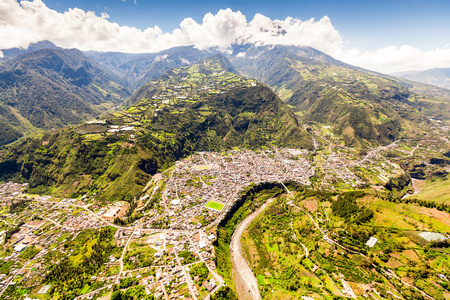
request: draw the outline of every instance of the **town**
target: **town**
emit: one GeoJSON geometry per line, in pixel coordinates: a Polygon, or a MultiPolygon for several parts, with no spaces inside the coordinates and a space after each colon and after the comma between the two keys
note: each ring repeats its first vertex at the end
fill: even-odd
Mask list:
{"type": "MultiPolygon", "coordinates": [[[[102,208],[92,204],[93,198],[86,195],[77,199],[61,199],[48,196],[40,196],[23,194],[26,184],[5,183],[1,185],[2,203],[6,208],[13,203],[20,203],[15,212],[2,216],[4,224],[17,225],[6,243],[13,247],[12,252],[0,259],[6,267],[1,279],[2,292],[10,285],[20,282],[26,285],[43,276],[49,264],[58,263],[65,255],[69,257],[76,254],[64,248],[68,241],[76,241],[80,234],[87,230],[110,226],[116,229],[114,236],[117,249],[116,254],[111,256],[103,271],[91,281],[96,288],[82,297],[89,298],[111,285],[120,283],[127,278],[137,279],[140,285],[145,286],[146,293],[170,299],[183,295],[190,299],[204,299],[223,285],[225,281],[215,272],[214,251],[212,243],[215,239],[215,226],[238,198],[238,192],[248,185],[274,181],[281,182],[292,180],[308,185],[310,176],[315,175],[306,157],[307,150],[275,149],[265,151],[233,150],[223,154],[202,152],[177,163],[173,169],[163,174],[156,174],[149,184],[148,193],[141,197],[139,210],[143,211],[143,217],[132,226],[119,226],[113,223],[114,219],[123,215],[129,205],[125,202],[116,202],[102,208]],[[151,207],[146,206],[158,192],[162,196],[160,202],[151,207]],[[200,273],[202,267],[209,276],[190,275],[200,273]],[[155,206],[164,208],[159,214],[155,206]]],[[[50,287],[43,284],[38,293],[45,294],[50,287]]]]}
{"type": "Polygon", "coordinates": [[[384,152],[399,148],[399,142],[372,150],[359,160],[351,159],[353,153],[345,147],[335,145],[318,153],[300,149],[275,148],[263,150],[231,150],[223,152],[199,152],[177,162],[173,167],[154,175],[136,202],[140,218],[129,225],[121,225],[114,221],[123,217],[131,205],[123,200],[101,205],[95,201],[95,194],[87,194],[76,199],[26,194],[27,184],[5,182],[0,185],[0,193],[2,209],[0,238],[5,249],[0,258],[0,293],[4,293],[11,286],[34,286],[35,293],[44,297],[52,287],[44,280],[50,266],[57,264],[65,259],[78,260],[83,256],[81,252],[92,239],[93,231],[112,227],[114,247],[106,263],[102,265],[97,276],[92,276],[80,295],[77,299],[94,299],[115,286],[126,287],[131,286],[142,287],[147,295],[153,295],[158,299],[207,299],[226,283],[216,270],[213,242],[216,238],[218,224],[239,198],[239,192],[246,187],[266,182],[281,182],[294,181],[306,186],[313,185],[322,190],[332,190],[346,187],[350,189],[368,183],[359,176],[366,169],[366,178],[382,186],[390,177],[403,173],[399,166],[384,157],[384,152]]]}

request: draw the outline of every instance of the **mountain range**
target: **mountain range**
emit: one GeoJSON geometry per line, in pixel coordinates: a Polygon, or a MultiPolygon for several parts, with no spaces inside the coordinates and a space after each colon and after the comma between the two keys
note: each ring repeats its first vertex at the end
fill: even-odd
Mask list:
{"type": "Polygon", "coordinates": [[[46,49],[62,49],[51,42],[46,40],[43,41],[40,41],[35,43],[31,43],[28,47],[24,48],[18,48],[2,49],[1,52],[0,62],[8,60],[22,54],[36,51],[46,49]]]}
{"type": "Polygon", "coordinates": [[[152,54],[105,53],[61,48],[44,41],[24,49],[6,49],[0,67],[0,193],[2,197],[2,276],[1,299],[37,298],[68,299],[81,298],[142,299],[169,298],[228,299],[247,298],[249,289],[242,285],[242,279],[254,278],[254,298],[269,299],[368,297],[414,299],[441,299],[448,291],[448,211],[450,148],[450,90],[345,64],[311,47],[236,45],[225,52],[215,48],[178,47],[152,54]],[[240,274],[237,265],[252,268],[240,274]]]}
{"type": "Polygon", "coordinates": [[[88,57],[102,64],[124,80],[129,88],[133,91],[150,81],[156,79],[169,69],[192,64],[217,53],[219,51],[207,50],[201,50],[197,49],[192,46],[186,46],[182,47],[177,47],[162,51],[157,53],[134,55],[119,53],[104,53],[91,51],[86,53],[88,57]]]}
{"type": "MultiPolygon", "coordinates": [[[[428,130],[427,118],[433,117],[445,120],[449,118],[450,104],[446,99],[450,99],[449,91],[380,74],[346,64],[310,47],[282,46],[259,46],[246,44],[233,47],[231,52],[224,54],[239,73],[251,78],[255,78],[271,87],[297,114],[304,123],[331,126],[334,133],[344,136],[347,144],[361,147],[391,142],[411,131],[402,129],[416,128],[422,134],[428,130]],[[417,110],[422,111],[418,116],[417,110]]],[[[193,53],[199,57],[210,55],[218,51],[217,49],[199,50],[192,47],[180,47],[158,53],[152,56],[143,56],[124,62],[123,66],[136,65],[136,60],[142,64],[146,60],[148,65],[155,64],[162,66],[187,64],[193,53]],[[172,59],[172,54],[176,53],[176,59],[172,59]]],[[[147,74],[155,71],[151,66],[147,74]]],[[[143,74],[136,76],[143,78],[143,74]]]]}
{"type": "Polygon", "coordinates": [[[299,121],[314,127],[330,126],[333,133],[343,137],[347,144],[364,148],[370,145],[385,144],[408,135],[414,126],[414,134],[423,134],[427,129],[431,118],[446,122],[450,116],[450,91],[420,83],[376,73],[346,64],[310,47],[286,46],[259,46],[250,44],[236,45],[229,52],[223,53],[216,48],[198,49],[192,46],[178,47],[151,54],[134,54],[90,51],[83,53],[75,49],[61,49],[48,42],[42,42],[30,46],[27,50],[21,49],[2,50],[9,59],[0,64],[0,86],[3,132],[3,145],[31,132],[74,124],[98,116],[104,111],[122,104],[126,106],[136,101],[147,83],[157,79],[171,69],[186,66],[220,53],[228,60],[230,70],[266,84],[296,113],[299,121]],[[135,96],[127,98],[135,91],[135,96]]]}
{"type": "Polygon", "coordinates": [[[450,89],[450,68],[436,68],[420,71],[409,71],[394,73],[391,75],[414,81],[419,82],[436,86],[447,89],[450,89]]]}

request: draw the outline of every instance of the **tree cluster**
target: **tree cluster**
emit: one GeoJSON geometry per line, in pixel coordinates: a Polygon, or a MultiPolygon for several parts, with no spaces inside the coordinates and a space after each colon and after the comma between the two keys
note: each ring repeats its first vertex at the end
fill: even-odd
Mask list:
{"type": "Polygon", "coordinates": [[[356,199],[361,197],[365,195],[363,191],[356,191],[344,193],[339,195],[337,201],[334,201],[331,206],[333,214],[342,218],[348,223],[352,223],[361,224],[369,221],[373,216],[373,211],[366,207],[361,207],[356,203],[356,199]]]}

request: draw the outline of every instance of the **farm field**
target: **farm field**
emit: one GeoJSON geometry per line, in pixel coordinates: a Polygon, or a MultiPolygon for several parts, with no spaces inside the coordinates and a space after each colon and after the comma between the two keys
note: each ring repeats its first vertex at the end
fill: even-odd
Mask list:
{"type": "Polygon", "coordinates": [[[406,299],[421,299],[421,295],[415,290],[408,288],[405,283],[413,284],[435,299],[448,299],[450,295],[446,290],[446,282],[439,277],[447,273],[450,266],[449,247],[422,239],[419,233],[426,232],[447,233],[449,227],[450,214],[414,204],[388,202],[366,192],[329,193],[300,191],[296,193],[294,200],[283,196],[250,224],[243,236],[241,241],[244,254],[257,279],[262,299],[298,299],[302,296],[324,299],[335,299],[343,296],[342,291],[349,286],[358,298],[375,289],[383,299],[393,294],[406,299]],[[322,230],[326,230],[328,238],[323,235],[305,212],[308,212],[322,230]],[[370,237],[376,237],[377,241],[371,249],[366,244],[370,237]]]}
{"type": "Polygon", "coordinates": [[[414,196],[422,200],[434,201],[438,203],[450,203],[450,175],[446,175],[448,176],[444,178],[431,179],[433,180],[428,179],[416,184],[419,190],[417,194],[414,194],[414,196]]]}

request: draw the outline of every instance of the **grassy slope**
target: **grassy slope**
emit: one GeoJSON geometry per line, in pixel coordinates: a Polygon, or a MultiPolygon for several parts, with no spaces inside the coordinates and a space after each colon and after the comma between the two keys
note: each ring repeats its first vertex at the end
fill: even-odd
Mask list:
{"type": "Polygon", "coordinates": [[[302,113],[304,120],[321,124],[331,125],[333,132],[343,136],[348,145],[357,145],[367,143],[375,145],[389,143],[401,137],[409,137],[429,131],[428,122],[418,111],[421,102],[405,88],[393,81],[370,73],[366,73],[339,66],[326,65],[313,62],[305,62],[290,60],[289,65],[300,74],[302,79],[292,84],[293,94],[287,101],[290,105],[295,106],[298,111],[302,113]],[[417,132],[411,132],[413,128],[417,132]]]}
{"type": "MultiPolygon", "coordinates": [[[[333,299],[333,294],[340,295],[335,286],[342,288],[340,281],[333,274],[343,274],[357,294],[364,293],[356,282],[365,283],[377,281],[376,289],[384,296],[387,290],[395,291],[396,281],[382,276],[380,271],[370,267],[363,257],[335,249],[324,241],[306,216],[300,212],[287,207],[283,201],[279,201],[251,224],[243,241],[244,250],[258,279],[263,299],[296,299],[303,294],[316,298],[333,299]],[[291,221],[297,238],[309,249],[310,255],[307,259],[303,249],[293,236],[293,231],[289,229],[291,221]],[[312,272],[314,263],[322,269],[312,272]],[[326,277],[324,271],[331,277],[326,277]]],[[[449,250],[431,248],[417,236],[417,230],[438,231],[445,231],[448,227],[449,214],[411,204],[406,204],[387,202],[371,195],[359,200],[358,204],[368,207],[374,211],[374,216],[370,222],[363,224],[350,224],[333,215],[329,200],[323,201],[318,198],[298,195],[296,203],[300,206],[312,201],[318,203],[318,209],[313,215],[322,220],[326,219],[325,210],[330,219],[320,226],[328,228],[330,234],[342,244],[354,249],[368,253],[371,262],[382,268],[395,268],[398,275],[406,280],[414,282],[417,286],[438,299],[443,299],[443,288],[433,282],[439,282],[437,275],[446,271],[450,263],[449,257],[442,253],[449,250]],[[380,240],[373,249],[367,248],[364,244],[370,236],[374,236],[380,240]],[[424,274],[424,268],[430,270],[424,274]]],[[[418,295],[412,290],[403,287],[399,289],[407,299],[415,299],[418,295]]]]}
{"type": "Polygon", "coordinates": [[[426,96],[413,93],[408,89],[416,86],[391,78],[345,65],[336,61],[321,61],[307,58],[292,51],[275,49],[271,50],[262,51],[251,60],[238,59],[232,60],[243,73],[261,80],[269,86],[300,115],[303,120],[311,125],[330,125],[333,133],[342,136],[348,145],[362,147],[389,143],[400,137],[414,137],[430,131],[428,117],[449,119],[449,98],[441,97],[447,93],[433,91],[428,87],[421,86],[420,90],[431,95],[426,96]]]}
{"type": "Polygon", "coordinates": [[[450,175],[448,175],[444,178],[436,178],[428,179],[424,181],[416,183],[418,189],[418,193],[414,194],[414,197],[419,199],[424,200],[434,201],[438,203],[450,203],[450,175]]]}
{"type": "Polygon", "coordinates": [[[138,146],[132,149],[125,147],[123,138],[113,137],[98,141],[85,141],[82,136],[70,130],[66,130],[50,137],[45,143],[39,140],[27,140],[12,147],[2,160],[2,177],[29,181],[29,192],[44,193],[50,193],[62,196],[76,197],[88,191],[93,192],[100,192],[100,197],[106,200],[130,200],[140,192],[150,178],[148,168],[152,161],[150,154],[138,146]]]}

